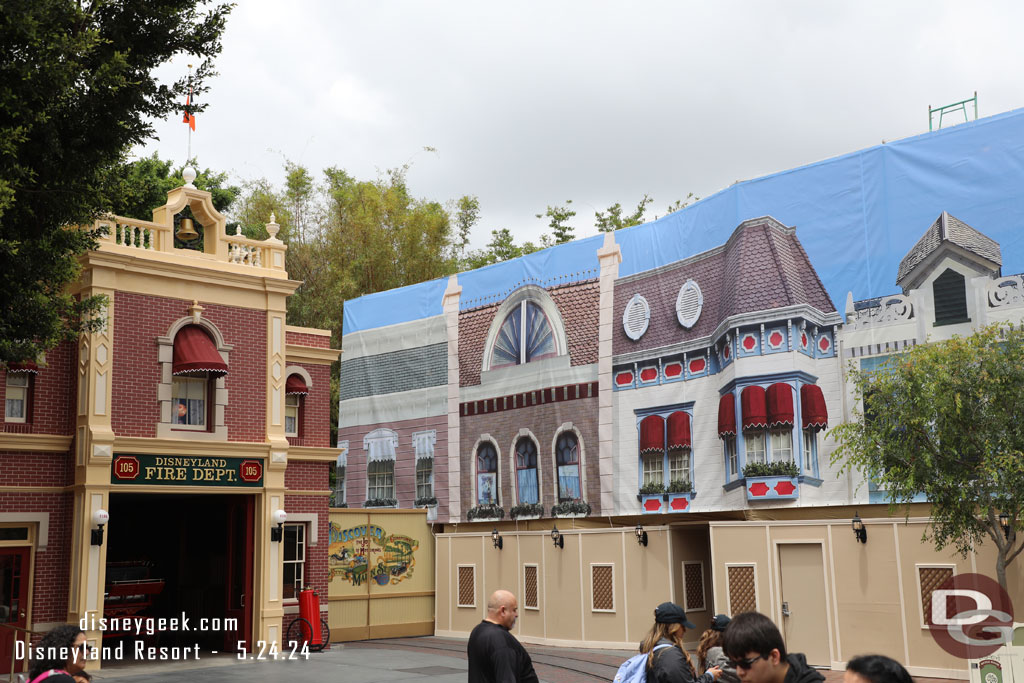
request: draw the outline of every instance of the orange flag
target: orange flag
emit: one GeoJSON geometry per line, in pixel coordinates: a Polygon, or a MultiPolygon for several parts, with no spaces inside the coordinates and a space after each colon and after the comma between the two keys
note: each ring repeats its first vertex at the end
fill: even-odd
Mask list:
{"type": "Polygon", "coordinates": [[[183,122],[188,124],[192,131],[195,131],[196,123],[196,119],[191,110],[191,98],[192,90],[190,86],[189,92],[187,96],[183,118],[183,122]]]}

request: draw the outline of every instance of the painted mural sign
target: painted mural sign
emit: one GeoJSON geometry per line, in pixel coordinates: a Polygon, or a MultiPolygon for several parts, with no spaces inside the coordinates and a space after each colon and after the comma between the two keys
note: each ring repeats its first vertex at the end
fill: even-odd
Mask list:
{"type": "Polygon", "coordinates": [[[412,576],[415,565],[415,551],[419,549],[419,541],[400,534],[389,534],[381,527],[370,523],[343,529],[332,521],[330,531],[329,556],[330,579],[338,577],[354,586],[360,586],[369,581],[381,586],[396,584],[412,576]]]}

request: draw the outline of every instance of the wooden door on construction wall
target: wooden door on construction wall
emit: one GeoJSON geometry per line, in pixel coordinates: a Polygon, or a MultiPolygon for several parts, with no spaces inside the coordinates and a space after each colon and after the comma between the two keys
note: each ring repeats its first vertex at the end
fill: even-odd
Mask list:
{"type": "Polygon", "coordinates": [[[778,545],[779,563],[781,578],[781,628],[788,652],[804,653],[810,666],[831,667],[826,589],[822,545],[818,543],[786,543],[778,545]]]}
{"type": "MultiPolygon", "coordinates": [[[[11,673],[15,640],[25,634],[14,629],[25,629],[27,623],[29,576],[30,547],[16,547],[12,548],[0,548],[0,676],[11,673]]],[[[22,671],[23,661],[18,661],[13,671],[22,671]]]]}

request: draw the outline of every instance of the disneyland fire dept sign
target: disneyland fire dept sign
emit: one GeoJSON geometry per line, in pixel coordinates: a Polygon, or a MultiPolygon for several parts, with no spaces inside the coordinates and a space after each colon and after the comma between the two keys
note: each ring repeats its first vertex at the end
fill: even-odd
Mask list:
{"type": "Polygon", "coordinates": [[[254,459],[168,456],[134,454],[130,455],[117,455],[112,461],[111,484],[154,485],[260,487],[263,483],[263,463],[254,459]]]}

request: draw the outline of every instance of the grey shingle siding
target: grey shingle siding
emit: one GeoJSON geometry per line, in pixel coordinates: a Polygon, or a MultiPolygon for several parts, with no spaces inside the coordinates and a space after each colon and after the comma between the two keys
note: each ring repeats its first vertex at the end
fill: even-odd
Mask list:
{"type": "Polygon", "coordinates": [[[341,400],[406,391],[447,384],[447,342],[370,356],[365,356],[342,362],[340,374],[340,396],[341,400]]]}

